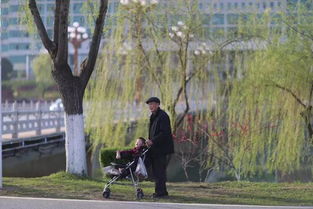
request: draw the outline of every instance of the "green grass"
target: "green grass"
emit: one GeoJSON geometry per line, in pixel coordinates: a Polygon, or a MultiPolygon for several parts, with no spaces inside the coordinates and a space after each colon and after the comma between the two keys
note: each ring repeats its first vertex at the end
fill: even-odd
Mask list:
{"type": "MultiPolygon", "coordinates": [[[[168,190],[171,197],[164,199],[154,200],[150,197],[154,190],[154,183],[146,181],[140,183],[145,195],[144,201],[174,202],[193,203],[240,204],[275,205],[294,205],[313,206],[313,183],[265,183],[243,182],[198,183],[168,183],[168,190]]],[[[11,196],[38,197],[61,198],[86,199],[91,200],[102,200],[102,189],[107,180],[98,180],[87,178],[83,178],[61,172],[46,177],[34,178],[11,178],[5,177],[3,180],[4,188],[0,191],[0,195],[11,196]]],[[[110,200],[118,200],[131,201],[136,200],[134,190],[130,181],[121,181],[111,187],[111,196],[110,200]]]]}

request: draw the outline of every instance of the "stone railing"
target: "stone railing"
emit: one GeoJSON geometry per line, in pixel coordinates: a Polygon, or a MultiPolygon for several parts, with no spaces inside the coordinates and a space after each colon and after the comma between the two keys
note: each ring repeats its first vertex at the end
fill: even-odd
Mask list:
{"type": "MultiPolygon", "coordinates": [[[[51,109],[52,102],[42,102],[18,103],[6,103],[2,104],[2,134],[11,134],[12,138],[17,138],[18,134],[24,132],[32,131],[36,131],[36,135],[41,135],[43,129],[55,129],[55,132],[60,132],[61,128],[64,127],[64,109],[59,107],[51,109]]],[[[137,105],[135,104],[130,104],[122,110],[116,112],[115,119],[120,119],[122,116],[126,119],[137,120],[144,110],[147,114],[147,119],[150,114],[146,105],[144,104],[137,105]]],[[[208,104],[208,100],[203,100],[199,101],[191,100],[190,103],[190,111],[206,109],[208,104]]],[[[185,103],[178,103],[176,107],[177,114],[184,111],[185,103]]],[[[88,105],[84,104],[84,109],[88,109],[88,105]]]]}
{"type": "Polygon", "coordinates": [[[54,128],[56,132],[60,132],[61,129],[64,125],[64,112],[62,108],[60,108],[57,110],[49,110],[51,103],[45,102],[39,102],[35,103],[6,103],[2,104],[2,134],[12,134],[12,138],[17,138],[18,133],[32,131],[36,131],[36,135],[41,135],[43,129],[47,129],[54,128]]]}

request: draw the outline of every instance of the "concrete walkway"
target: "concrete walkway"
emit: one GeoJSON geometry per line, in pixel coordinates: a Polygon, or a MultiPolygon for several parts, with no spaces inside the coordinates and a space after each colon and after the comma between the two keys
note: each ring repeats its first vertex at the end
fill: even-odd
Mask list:
{"type": "MultiPolygon", "coordinates": [[[[28,138],[36,136],[39,136],[36,133],[36,131],[26,131],[28,132],[24,132],[18,133],[18,137],[16,138],[28,138]]],[[[41,135],[46,135],[50,134],[57,133],[55,128],[51,128],[49,129],[43,129],[41,135]]],[[[12,134],[3,134],[2,137],[3,141],[7,141],[12,139],[12,134]]],[[[65,127],[61,127],[60,132],[64,132],[65,131],[65,127]]]]}
{"type": "Polygon", "coordinates": [[[236,205],[205,204],[192,204],[170,203],[146,202],[133,202],[111,201],[104,201],[84,200],[62,199],[33,198],[16,197],[12,197],[0,196],[0,209],[85,209],[89,208],[96,209],[154,209],[309,209],[313,209],[313,207],[307,207],[285,206],[258,206],[236,205]]]}

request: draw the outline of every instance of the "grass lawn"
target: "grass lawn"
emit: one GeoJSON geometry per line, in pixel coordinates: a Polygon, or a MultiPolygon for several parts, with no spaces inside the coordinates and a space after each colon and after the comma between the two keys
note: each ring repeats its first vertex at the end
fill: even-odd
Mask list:
{"type": "MultiPolygon", "coordinates": [[[[151,198],[154,189],[154,183],[146,181],[141,183],[141,187],[146,195],[143,200],[144,201],[174,202],[191,203],[206,203],[229,204],[246,204],[269,205],[282,205],[313,206],[313,183],[266,183],[244,182],[197,183],[168,183],[168,190],[170,194],[170,198],[155,200],[151,198]]],[[[98,180],[78,177],[61,172],[46,177],[34,178],[11,178],[5,177],[3,180],[3,188],[0,192],[0,195],[5,196],[40,197],[59,198],[84,199],[97,200],[103,200],[102,193],[103,187],[107,180],[98,180]]],[[[111,188],[111,195],[110,200],[119,200],[132,201],[136,200],[134,190],[130,181],[121,181],[117,184],[114,184],[111,188]]]]}

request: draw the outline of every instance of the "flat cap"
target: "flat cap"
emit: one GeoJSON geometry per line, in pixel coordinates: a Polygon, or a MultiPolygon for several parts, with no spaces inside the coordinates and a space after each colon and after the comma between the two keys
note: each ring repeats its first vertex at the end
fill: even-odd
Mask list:
{"type": "Polygon", "coordinates": [[[146,104],[149,104],[151,102],[156,102],[156,103],[160,104],[160,99],[156,97],[150,97],[146,102],[146,104]]]}

